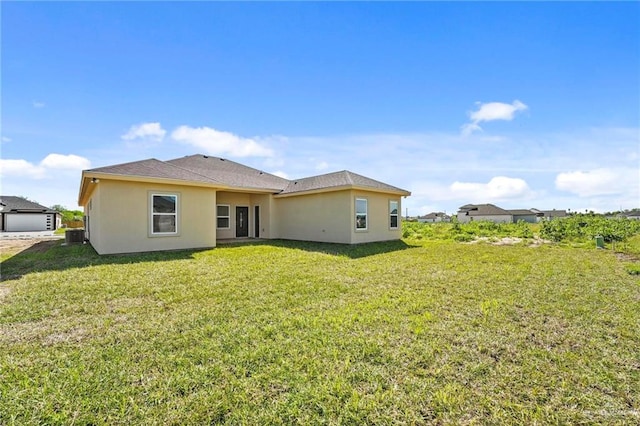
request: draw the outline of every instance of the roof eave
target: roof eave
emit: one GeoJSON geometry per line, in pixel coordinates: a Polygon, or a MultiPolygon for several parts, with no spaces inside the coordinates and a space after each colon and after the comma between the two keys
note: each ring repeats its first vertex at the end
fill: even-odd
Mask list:
{"type": "Polygon", "coordinates": [[[411,192],[399,189],[393,189],[395,190],[353,185],[339,185],[341,186],[336,186],[297,191],[293,192],[287,192],[274,195],[274,198],[283,198],[301,195],[307,195],[325,193],[349,190],[354,190],[390,194],[401,196],[410,196],[411,192]]]}
{"type": "Polygon", "coordinates": [[[280,188],[264,188],[248,187],[243,187],[229,186],[220,189],[230,192],[253,193],[275,194],[280,192],[283,190],[280,188]]]}
{"type": "Polygon", "coordinates": [[[78,201],[79,205],[84,205],[88,201],[87,199],[92,191],[89,189],[89,185],[94,185],[99,184],[100,179],[121,181],[176,185],[222,189],[228,189],[228,186],[212,182],[196,181],[156,177],[117,174],[89,171],[82,172],[82,179],[78,201]],[[94,178],[98,182],[91,182],[94,178]]]}

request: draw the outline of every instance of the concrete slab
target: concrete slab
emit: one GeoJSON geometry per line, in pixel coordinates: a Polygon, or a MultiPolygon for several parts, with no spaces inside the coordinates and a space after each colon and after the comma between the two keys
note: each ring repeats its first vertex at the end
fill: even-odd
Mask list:
{"type": "Polygon", "coordinates": [[[32,231],[30,232],[25,231],[21,232],[0,232],[0,239],[4,240],[19,239],[64,239],[66,235],[62,234],[57,235],[52,231],[32,231]]]}

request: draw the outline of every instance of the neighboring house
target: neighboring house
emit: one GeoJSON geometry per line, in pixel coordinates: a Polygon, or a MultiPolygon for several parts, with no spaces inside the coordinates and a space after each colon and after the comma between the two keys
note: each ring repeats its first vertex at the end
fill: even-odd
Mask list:
{"type": "Polygon", "coordinates": [[[442,212],[433,212],[423,216],[420,216],[417,218],[418,222],[426,223],[430,223],[449,222],[450,220],[450,216],[446,215],[446,213],[442,212]]]}
{"type": "Polygon", "coordinates": [[[512,215],[512,219],[513,223],[517,223],[519,221],[523,221],[529,223],[536,223],[538,220],[538,212],[534,209],[516,209],[507,211],[512,215]]]}
{"type": "Polygon", "coordinates": [[[542,220],[549,220],[563,218],[567,217],[567,212],[564,210],[555,210],[557,209],[549,210],[541,210],[531,209],[538,214],[537,220],[538,222],[542,220]]]}
{"type": "Polygon", "coordinates": [[[480,204],[476,205],[472,204],[466,204],[468,205],[461,206],[457,214],[457,218],[460,223],[467,223],[473,221],[491,221],[497,223],[509,223],[513,222],[513,217],[510,212],[492,204],[480,204]]]}
{"type": "Polygon", "coordinates": [[[85,208],[86,237],[99,254],[214,247],[219,240],[242,238],[287,239],[351,244],[401,239],[401,199],[411,192],[348,171],[344,171],[295,180],[289,180],[225,159],[200,154],[167,161],[152,159],[86,170],[82,174],[78,203],[85,208]]]}
{"type": "Polygon", "coordinates": [[[5,232],[22,232],[51,231],[55,230],[59,225],[59,213],[56,211],[21,197],[15,196],[0,196],[0,231],[5,232]]]}
{"type": "Polygon", "coordinates": [[[539,210],[534,208],[528,209],[520,209],[506,210],[492,204],[482,204],[478,205],[468,204],[460,207],[457,216],[459,222],[464,223],[472,221],[491,221],[497,223],[515,223],[522,221],[529,223],[535,223],[541,221],[567,217],[566,210],[539,210]]]}
{"type": "Polygon", "coordinates": [[[620,214],[621,217],[626,217],[627,219],[634,220],[640,220],[640,210],[633,210],[631,211],[625,212],[620,214]]]}
{"type": "Polygon", "coordinates": [[[542,216],[543,218],[548,220],[557,219],[561,219],[567,217],[567,211],[565,210],[558,210],[555,209],[551,210],[543,210],[542,212],[542,216]]]}

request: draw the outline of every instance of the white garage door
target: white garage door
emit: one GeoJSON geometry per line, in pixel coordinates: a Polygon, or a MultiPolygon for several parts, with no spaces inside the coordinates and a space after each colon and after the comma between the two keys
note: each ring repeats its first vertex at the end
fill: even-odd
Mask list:
{"type": "Polygon", "coordinates": [[[34,231],[41,231],[53,229],[50,223],[51,221],[50,215],[46,214],[28,214],[6,214],[6,231],[11,232],[34,231]]]}

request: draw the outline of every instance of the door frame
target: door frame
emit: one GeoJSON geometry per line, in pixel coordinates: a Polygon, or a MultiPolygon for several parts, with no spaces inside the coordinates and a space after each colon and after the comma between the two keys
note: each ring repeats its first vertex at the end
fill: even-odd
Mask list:
{"type": "Polygon", "coordinates": [[[260,238],[260,205],[254,205],[254,238],[260,238]]]}

